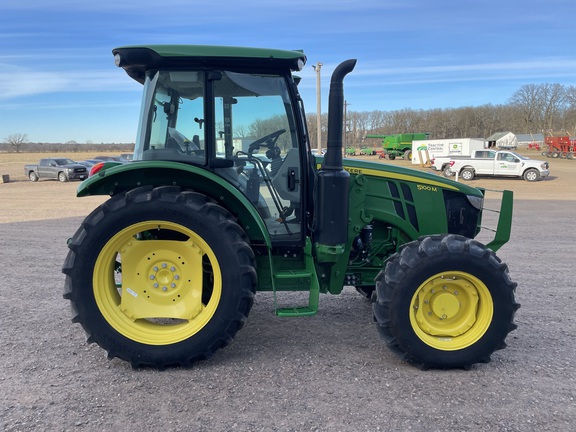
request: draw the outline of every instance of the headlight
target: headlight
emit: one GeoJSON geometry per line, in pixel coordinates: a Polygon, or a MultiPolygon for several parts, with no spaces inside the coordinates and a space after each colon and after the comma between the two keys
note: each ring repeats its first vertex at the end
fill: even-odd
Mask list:
{"type": "Polygon", "coordinates": [[[297,64],[297,71],[301,71],[303,68],[305,64],[305,61],[301,59],[298,59],[297,64]]]}
{"type": "Polygon", "coordinates": [[[467,198],[471,205],[477,209],[479,210],[482,209],[483,203],[483,197],[479,197],[475,196],[467,195],[467,198]]]}
{"type": "Polygon", "coordinates": [[[66,168],[66,172],[71,173],[75,172],[74,171],[74,169],[72,168],[66,168]]]}
{"type": "Polygon", "coordinates": [[[114,62],[117,67],[121,67],[122,60],[122,56],[118,53],[117,52],[114,56],[114,62]]]}

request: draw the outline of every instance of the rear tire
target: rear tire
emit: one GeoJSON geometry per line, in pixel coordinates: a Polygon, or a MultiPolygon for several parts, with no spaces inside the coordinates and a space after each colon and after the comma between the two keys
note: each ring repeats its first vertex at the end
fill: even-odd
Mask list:
{"type": "Polygon", "coordinates": [[[470,181],[474,179],[475,175],[475,173],[473,169],[469,168],[465,168],[460,172],[460,176],[463,180],[468,181],[470,181]]]}
{"type": "Polygon", "coordinates": [[[442,168],[442,173],[444,177],[449,178],[453,176],[454,174],[451,170],[449,165],[446,165],[446,166],[442,168]]]}
{"type": "Polygon", "coordinates": [[[403,156],[406,161],[411,161],[412,159],[412,150],[406,150],[403,156]]]}
{"type": "Polygon", "coordinates": [[[468,368],[477,363],[487,363],[494,351],[506,347],[505,340],[508,333],[517,327],[513,322],[514,315],[519,306],[514,299],[515,283],[510,280],[508,269],[492,251],[476,241],[457,235],[435,235],[421,238],[405,245],[389,259],[385,267],[376,278],[376,300],[373,305],[379,333],[390,349],[403,359],[421,368],[468,368]]]}
{"type": "Polygon", "coordinates": [[[64,297],[72,302],[73,322],[81,323],[88,336],[88,342],[95,342],[107,351],[109,358],[117,357],[130,362],[133,367],[149,366],[161,369],[170,366],[188,366],[196,361],[209,358],[219,349],[229,344],[246,319],[252,306],[256,285],[255,259],[245,233],[226,210],[203,195],[174,187],[144,188],[114,196],[88,216],[69,243],[70,250],[63,268],[66,277],[64,297]]]}

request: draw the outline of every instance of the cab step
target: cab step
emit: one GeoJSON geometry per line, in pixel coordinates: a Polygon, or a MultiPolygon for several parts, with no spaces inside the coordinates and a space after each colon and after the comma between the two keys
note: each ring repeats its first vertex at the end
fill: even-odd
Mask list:
{"type": "MultiPolygon", "coordinates": [[[[304,247],[305,261],[305,268],[299,269],[282,270],[273,272],[274,302],[275,312],[277,316],[284,317],[293,317],[312,316],[316,314],[318,310],[319,300],[319,285],[311,252],[312,247],[309,239],[304,247]],[[283,286],[292,279],[295,285],[301,283],[303,279],[309,279],[309,298],[307,306],[283,307],[279,308],[277,304],[277,293],[275,281],[282,281],[283,286]]],[[[300,289],[294,291],[302,291],[300,289]]]]}

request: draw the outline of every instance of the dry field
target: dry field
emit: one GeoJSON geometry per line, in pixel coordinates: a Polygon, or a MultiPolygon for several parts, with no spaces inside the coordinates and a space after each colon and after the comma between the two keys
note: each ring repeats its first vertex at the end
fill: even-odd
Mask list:
{"type": "MultiPolygon", "coordinates": [[[[380,340],[374,324],[370,303],[347,286],[340,296],[322,295],[317,316],[301,318],[278,318],[273,314],[274,300],[271,293],[258,293],[248,321],[229,347],[190,369],[173,368],[162,372],[146,369],[132,370],[129,364],[115,359],[109,362],[100,347],[87,344],[81,326],[71,323],[70,304],[62,298],[64,279],[61,270],[67,251],[66,241],[76,230],[85,215],[106,197],[74,198],[78,183],[51,181],[30,182],[23,176],[23,163],[34,163],[42,155],[0,155],[0,174],[9,174],[13,182],[0,185],[0,261],[3,271],[0,280],[0,431],[193,431],[314,432],[435,431],[573,431],[576,423],[576,283],[573,275],[576,203],[575,197],[576,161],[550,160],[552,177],[532,184],[521,180],[477,179],[470,184],[496,189],[513,189],[516,195],[512,239],[497,254],[509,266],[512,279],[517,282],[516,299],[522,306],[514,318],[519,327],[506,340],[508,347],[493,354],[491,363],[474,366],[471,370],[421,371],[397,359],[380,340]]],[[[95,155],[68,155],[78,159],[95,155]]]]}
{"type": "MultiPolygon", "coordinates": [[[[0,185],[0,223],[19,221],[52,219],[87,215],[91,210],[104,201],[107,197],[88,197],[77,200],[74,195],[79,182],[62,183],[50,180],[33,183],[26,178],[23,171],[24,164],[37,162],[40,158],[52,156],[35,153],[0,153],[0,175],[8,174],[12,182],[0,185]]],[[[501,179],[485,178],[473,180],[470,185],[499,190],[507,189],[514,190],[516,200],[576,200],[574,188],[576,184],[576,160],[549,159],[551,175],[542,181],[529,183],[521,179],[501,179]]],[[[429,169],[413,165],[402,160],[385,161],[373,156],[362,158],[382,163],[406,166],[426,171],[433,172],[429,169]]],[[[64,153],[57,156],[81,160],[97,156],[93,153],[64,153]]],[[[541,158],[537,152],[524,153],[535,159],[541,158]]]]}

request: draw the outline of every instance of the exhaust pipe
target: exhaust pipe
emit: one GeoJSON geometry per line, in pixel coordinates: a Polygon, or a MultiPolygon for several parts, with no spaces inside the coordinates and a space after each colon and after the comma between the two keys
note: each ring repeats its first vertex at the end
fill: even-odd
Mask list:
{"type": "Polygon", "coordinates": [[[342,158],[342,137],[344,100],[343,83],[344,77],[354,69],[356,62],[355,58],[343,62],[337,66],[332,75],[330,84],[328,122],[327,151],[321,168],[317,176],[318,184],[316,190],[316,210],[315,241],[321,245],[330,246],[337,246],[345,244],[347,239],[348,212],[349,202],[349,173],[343,169],[342,158]]]}
{"type": "Polygon", "coordinates": [[[342,170],[342,142],[344,97],[343,84],[344,77],[353,70],[356,64],[356,59],[351,59],[343,62],[337,66],[332,75],[331,80],[329,96],[328,117],[327,152],[323,164],[322,169],[327,170],[342,170]]]}

